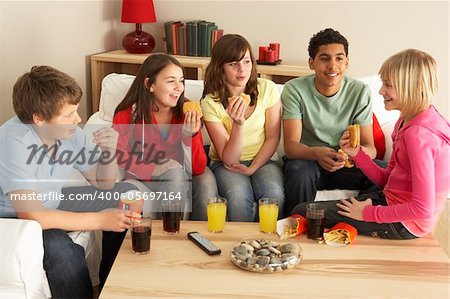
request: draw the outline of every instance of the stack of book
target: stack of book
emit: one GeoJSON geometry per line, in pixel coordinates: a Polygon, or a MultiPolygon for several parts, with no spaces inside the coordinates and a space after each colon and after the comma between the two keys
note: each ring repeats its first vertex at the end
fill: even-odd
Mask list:
{"type": "Polygon", "coordinates": [[[218,26],[213,22],[202,20],[197,20],[184,23],[180,21],[173,21],[165,22],[163,27],[161,27],[161,31],[163,39],[163,49],[165,53],[176,55],[207,57],[211,57],[211,50],[214,44],[219,38],[223,36],[223,29],[218,29],[218,26]]]}

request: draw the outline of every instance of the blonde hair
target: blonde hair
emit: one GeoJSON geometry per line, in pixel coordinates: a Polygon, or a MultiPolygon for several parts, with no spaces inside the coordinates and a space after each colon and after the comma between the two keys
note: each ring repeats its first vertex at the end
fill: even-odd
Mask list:
{"type": "Polygon", "coordinates": [[[422,51],[414,49],[406,49],[388,58],[381,67],[379,73],[382,79],[391,81],[397,92],[401,115],[405,120],[409,120],[421,112],[425,110],[430,106],[432,97],[438,92],[438,82],[436,61],[428,54],[422,51]]]}

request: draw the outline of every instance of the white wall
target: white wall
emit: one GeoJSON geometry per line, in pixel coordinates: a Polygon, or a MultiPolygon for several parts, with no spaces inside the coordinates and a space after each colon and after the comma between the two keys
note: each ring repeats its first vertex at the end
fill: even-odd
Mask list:
{"type": "Polygon", "coordinates": [[[84,93],[79,112],[83,119],[86,120],[86,95],[90,96],[90,72],[89,55],[116,48],[116,27],[119,23],[117,15],[120,15],[120,6],[117,1],[5,1],[0,1],[0,99],[1,103],[0,114],[0,123],[14,115],[12,107],[12,92],[13,86],[18,77],[29,70],[33,65],[49,65],[67,73],[76,79],[84,93]]]}
{"type": "MultiPolygon", "coordinates": [[[[247,38],[256,50],[258,46],[277,41],[281,43],[281,59],[307,62],[307,45],[311,36],[318,31],[327,27],[334,27],[349,39],[350,68],[347,74],[360,77],[377,73],[382,62],[389,56],[405,48],[417,48],[428,52],[434,56],[440,66],[441,88],[435,104],[442,113],[450,119],[448,62],[449,50],[448,25],[449,6],[447,1],[426,2],[412,1],[406,2],[352,1],[227,1],[154,0],[158,23],[144,25],[144,29],[154,35],[157,40],[157,50],[161,50],[159,28],[165,21],[172,20],[208,19],[214,21],[227,33],[238,33],[247,38]]],[[[88,62],[89,55],[121,47],[121,37],[134,29],[133,24],[120,23],[121,1],[36,1],[26,2],[14,1],[6,2],[0,0],[0,76],[0,99],[2,106],[0,113],[0,123],[13,115],[11,101],[12,87],[16,79],[33,65],[40,64],[51,65],[75,77],[90,100],[90,70],[88,62]]],[[[86,95],[80,109],[82,117],[86,120],[86,95]]]]}

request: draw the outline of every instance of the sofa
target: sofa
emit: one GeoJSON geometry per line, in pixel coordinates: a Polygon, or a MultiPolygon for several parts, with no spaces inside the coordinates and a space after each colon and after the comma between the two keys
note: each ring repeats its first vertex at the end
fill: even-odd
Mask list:
{"type": "MultiPolygon", "coordinates": [[[[0,298],[6,298],[10,299],[21,298],[33,299],[50,298],[51,294],[45,272],[43,268],[43,255],[44,253],[42,235],[42,229],[38,222],[33,220],[11,219],[0,218],[0,229],[1,233],[0,246],[0,298]]],[[[101,242],[95,241],[102,237],[99,232],[84,232],[76,231],[68,234],[78,245],[84,246],[86,259],[93,284],[98,286],[99,282],[98,270],[100,265],[100,247],[101,242]]]]}
{"type": "MultiPolygon", "coordinates": [[[[100,126],[112,125],[111,124],[115,109],[124,97],[134,79],[134,75],[111,73],[104,78],[102,82],[99,110],[90,117],[86,123],[84,130],[89,135],[100,126]]],[[[368,85],[372,94],[372,108],[384,135],[384,140],[386,147],[386,151],[383,160],[388,161],[392,150],[392,142],[390,137],[395,123],[399,116],[398,111],[386,111],[384,108],[383,98],[378,92],[381,86],[381,81],[378,75],[365,77],[358,79],[368,85]]],[[[201,98],[203,87],[203,81],[185,79],[185,97],[190,100],[197,101],[201,98]]],[[[334,199],[347,197],[357,194],[356,190],[322,190],[317,193],[315,201],[334,199]]],[[[281,138],[277,151],[271,159],[277,161],[281,164],[284,155],[283,138],[281,138]]],[[[205,146],[210,144],[210,139],[204,126],[202,132],[204,142],[205,146]]],[[[280,94],[284,86],[283,84],[277,84],[280,94]]]]}
{"type": "MultiPolygon", "coordinates": [[[[51,295],[42,265],[43,252],[42,243],[42,229],[38,223],[30,220],[0,219],[0,229],[2,233],[0,250],[1,254],[0,266],[2,270],[0,274],[0,298],[47,298],[51,295]]],[[[100,127],[110,126],[115,108],[125,95],[134,78],[132,75],[111,73],[103,79],[99,110],[89,118],[84,128],[89,140],[92,133],[100,127]]],[[[392,143],[390,137],[393,127],[398,116],[398,112],[389,112],[384,110],[383,100],[378,93],[381,83],[379,76],[371,76],[360,79],[370,87],[373,97],[373,110],[380,124],[385,137],[386,149],[384,160],[388,160],[392,149],[392,143]]],[[[85,247],[87,259],[98,260],[99,252],[96,243],[92,241],[99,238],[92,237],[91,233],[83,234],[76,232],[71,236],[85,247]]],[[[185,95],[188,99],[198,101],[201,97],[204,82],[197,80],[185,80],[185,95]]],[[[348,197],[354,195],[357,191],[345,190],[327,190],[318,192],[315,201],[348,197]]],[[[67,182],[66,186],[82,185],[87,183],[80,173],[74,171],[71,179],[67,182]]],[[[277,151],[272,158],[281,164],[284,153],[282,139],[277,151]]],[[[210,140],[204,127],[202,131],[205,145],[210,144],[210,140]]],[[[281,94],[283,85],[277,84],[281,94]]],[[[146,189],[141,184],[140,189],[146,189]]],[[[118,180],[123,179],[119,176],[118,180]]]]}

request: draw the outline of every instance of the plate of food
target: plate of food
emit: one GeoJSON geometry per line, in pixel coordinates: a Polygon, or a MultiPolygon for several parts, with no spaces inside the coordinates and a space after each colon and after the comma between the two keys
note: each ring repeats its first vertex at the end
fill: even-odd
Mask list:
{"type": "Polygon", "coordinates": [[[232,263],[241,269],[253,272],[266,273],[273,273],[282,272],[296,267],[300,262],[302,258],[302,249],[298,243],[260,238],[248,238],[234,243],[230,254],[232,263]]]}

